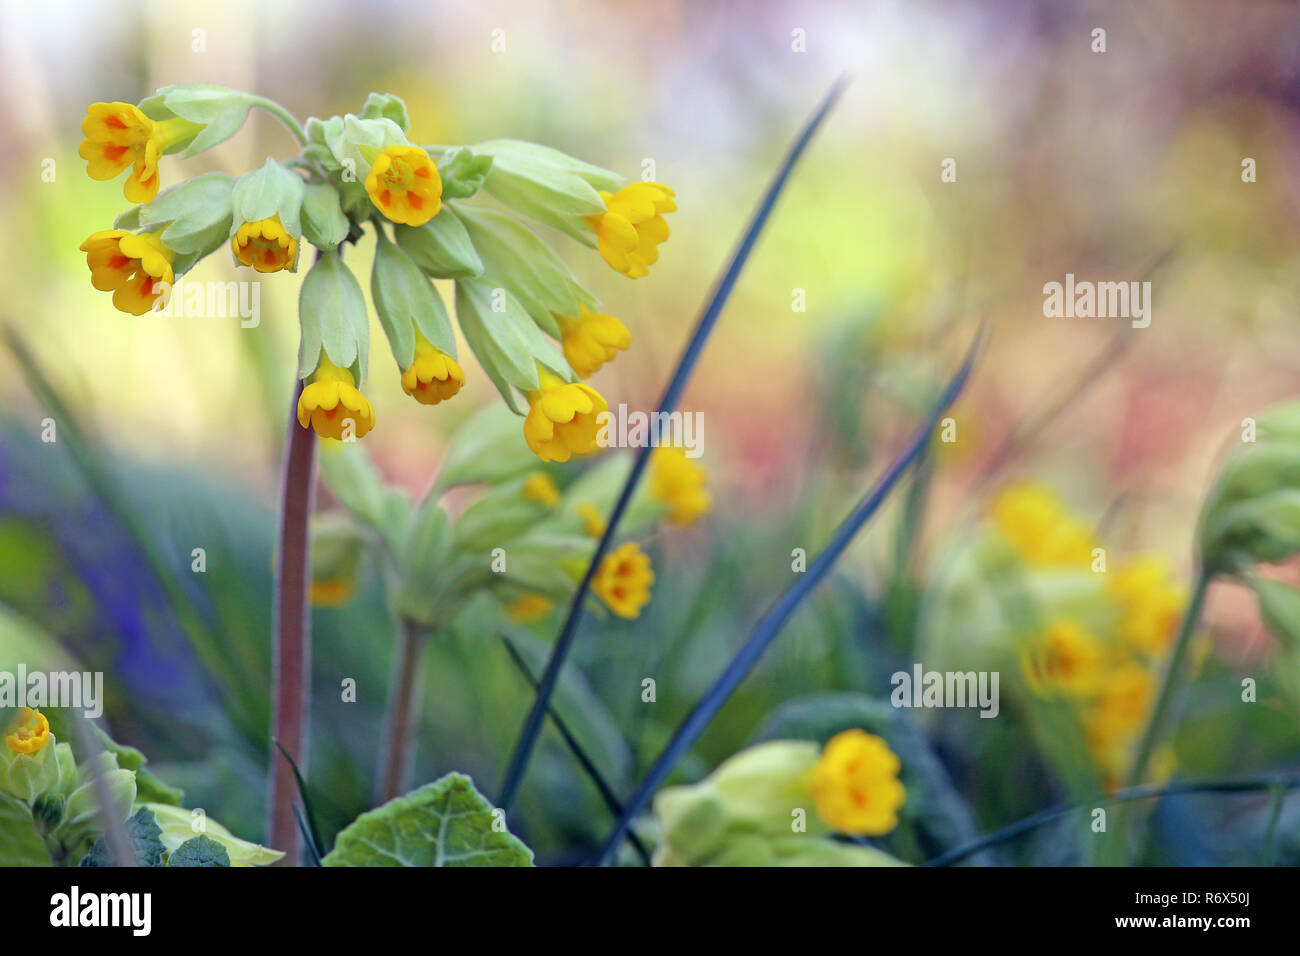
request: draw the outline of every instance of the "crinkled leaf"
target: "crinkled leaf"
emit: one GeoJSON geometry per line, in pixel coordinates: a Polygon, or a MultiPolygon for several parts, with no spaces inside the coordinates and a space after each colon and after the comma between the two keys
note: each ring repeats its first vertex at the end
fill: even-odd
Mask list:
{"type": "MultiPolygon", "coordinates": [[[[162,839],[162,831],[152,810],[147,807],[142,807],[126,821],[125,831],[135,858],[134,865],[153,867],[161,866],[165,849],[162,839]]],[[[84,867],[104,867],[118,865],[113,858],[106,837],[100,837],[78,864],[84,867]]]]}
{"type": "Polygon", "coordinates": [[[231,867],[230,855],[222,844],[204,835],[198,835],[182,843],[169,857],[167,863],[167,867],[231,867]]]}
{"type": "Polygon", "coordinates": [[[385,118],[391,121],[404,133],[409,129],[409,122],[405,103],[401,98],[392,94],[371,92],[367,98],[359,115],[365,119],[385,118]]]}
{"type": "Polygon", "coordinates": [[[493,163],[493,157],[485,155],[476,155],[469,147],[458,147],[447,152],[438,163],[438,169],[443,185],[443,199],[461,199],[473,196],[482,186],[493,163]]]}
{"type": "Polygon", "coordinates": [[[324,866],[532,866],[532,850],[507,831],[494,829],[494,808],[475,788],[470,778],[454,772],[362,815],[340,833],[334,848],[322,861],[324,866]]]}

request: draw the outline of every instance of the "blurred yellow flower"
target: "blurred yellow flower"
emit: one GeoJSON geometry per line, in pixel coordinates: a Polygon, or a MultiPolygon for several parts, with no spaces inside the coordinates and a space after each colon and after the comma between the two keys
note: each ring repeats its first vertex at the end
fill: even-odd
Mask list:
{"type": "Polygon", "coordinates": [[[272,273],[292,267],[296,261],[298,241],[286,231],[277,216],[255,222],[245,222],[238,229],[231,241],[232,248],[237,259],[242,264],[253,268],[260,273],[272,273]]]}
{"type": "Polygon", "coordinates": [[[374,161],[365,180],[365,187],[375,206],[390,220],[415,227],[423,226],[441,210],[442,181],[436,166],[425,151],[416,146],[394,145],[386,148],[374,161]]]}
{"type": "Polygon", "coordinates": [[[355,591],[355,583],[353,579],[348,577],[336,577],[332,578],[314,579],[309,584],[309,599],[312,606],[335,607],[346,604],[352,597],[355,591]]]}
{"type": "Polygon", "coordinates": [[[1060,498],[1048,487],[1037,483],[1023,482],[1004,489],[994,500],[991,510],[994,525],[1027,564],[1044,567],[1089,567],[1095,542],[1091,529],[1068,512],[1060,498]]]}
{"type": "Polygon", "coordinates": [[[93,180],[109,181],[129,167],[134,167],[124,184],[124,196],[132,203],[150,203],[159,192],[158,159],[172,146],[194,136],[203,126],[179,118],[157,121],[150,119],[135,105],[119,102],[101,103],[90,105],[81,128],[85,137],[78,150],[79,156],[87,161],[87,173],[93,180]]]}
{"type": "Polygon", "coordinates": [[[554,507],[559,504],[560,496],[558,489],[551,477],[544,472],[539,471],[529,474],[526,478],[521,492],[525,498],[548,507],[554,507]]]}
{"type": "Polygon", "coordinates": [[[552,373],[539,370],[540,388],[527,393],[530,409],[524,421],[524,435],[529,448],[544,461],[568,461],[572,456],[590,453],[597,447],[598,418],[602,412],[608,412],[608,404],[601,394],[584,383],[566,383],[552,373]]]}
{"type": "Polygon", "coordinates": [[[527,593],[516,599],[507,606],[507,613],[513,618],[524,623],[529,623],[542,619],[554,608],[554,602],[548,598],[538,593],[527,593]]]}
{"type": "Polygon", "coordinates": [[[650,588],[654,578],[649,557],[641,551],[635,542],[626,542],[605,556],[592,580],[591,589],[618,616],[629,619],[635,619],[650,598],[650,588]]]}
{"type": "Polygon", "coordinates": [[[1051,621],[1042,634],[1027,644],[1022,650],[1022,661],[1026,675],[1032,688],[1042,693],[1058,692],[1074,696],[1093,694],[1102,678],[1105,659],[1105,649],[1099,640],[1076,621],[1069,619],[1051,621]]]}
{"type": "Polygon", "coordinates": [[[417,330],[414,357],[411,365],[401,373],[401,382],[403,390],[422,404],[433,405],[455,396],[465,383],[465,374],[456,360],[431,344],[417,330]]]}
{"type": "Polygon", "coordinates": [[[174,280],[172,265],[174,253],[163,245],[157,232],[136,234],[112,228],[94,233],[81,244],[80,249],[86,253],[93,286],[100,291],[113,291],[113,305],[121,311],[140,316],[150,310],[174,280]]]}
{"type": "Polygon", "coordinates": [[[830,827],[840,833],[864,836],[881,835],[894,829],[898,822],[897,812],[906,799],[905,789],[899,779],[900,761],[883,739],[859,729],[840,732],[827,743],[809,778],[810,787],[818,815],[830,827]]]}
{"type": "Polygon", "coordinates": [[[375,425],[375,414],[371,403],[356,387],[352,373],[333,364],[322,351],[318,366],[298,399],[297,416],[301,427],[312,427],[320,437],[342,440],[348,436],[359,439],[369,432],[375,425]]]}
{"type": "Polygon", "coordinates": [[[662,215],[676,210],[673,190],[658,183],[635,181],[613,194],[600,191],[606,205],[606,212],[585,217],[586,224],[598,237],[598,249],[605,261],[617,271],[631,278],[645,276],[658,257],[657,246],[669,237],[669,228],[662,215]]]}
{"type": "Polygon", "coordinates": [[[676,446],[661,446],[653,451],[651,457],[651,479],[650,488],[652,497],[670,507],[668,521],[680,525],[689,525],[709,511],[712,503],[710,494],[705,487],[707,473],[705,469],[687,456],[683,448],[676,446]]]}
{"type": "Polygon", "coordinates": [[[1141,654],[1156,655],[1166,650],[1176,631],[1187,601],[1186,592],[1173,578],[1165,561],[1158,556],[1142,556],[1126,562],[1108,577],[1107,592],[1122,609],[1118,628],[1119,637],[1128,646],[1141,654]]]}
{"type": "Polygon", "coordinates": [[[581,502],[577,509],[584,526],[584,531],[589,537],[599,538],[605,533],[606,523],[604,517],[594,504],[590,502],[581,502]]]}
{"type": "Polygon", "coordinates": [[[563,355],[578,376],[585,378],[595,373],[605,363],[613,360],[618,350],[626,350],[631,341],[631,334],[624,324],[612,315],[593,312],[580,302],[578,317],[556,316],[562,332],[563,342],[563,355]]]}
{"type": "Polygon", "coordinates": [[[5,741],[11,753],[31,755],[39,753],[51,740],[49,722],[43,714],[29,707],[23,707],[6,733],[5,741]]]}

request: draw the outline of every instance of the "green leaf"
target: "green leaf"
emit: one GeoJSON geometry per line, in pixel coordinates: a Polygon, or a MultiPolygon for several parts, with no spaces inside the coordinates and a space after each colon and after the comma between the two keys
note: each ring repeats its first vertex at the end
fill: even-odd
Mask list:
{"type": "Polygon", "coordinates": [[[235,179],[229,175],[214,172],[200,175],[167,190],[146,206],[139,207],[135,219],[137,226],[154,231],[166,225],[160,239],[168,248],[183,255],[199,252],[207,255],[229,238],[232,224],[232,201],[235,179]]]}
{"type": "Polygon", "coordinates": [[[50,866],[50,859],[40,836],[36,830],[31,812],[26,804],[0,792],[0,867],[35,866],[50,866]]]}
{"type": "Polygon", "coordinates": [[[402,225],[394,227],[397,243],[425,273],[434,278],[450,279],[482,276],[484,267],[463,223],[449,204],[444,203],[442,210],[421,228],[402,225]]]}
{"type": "MultiPolygon", "coordinates": [[[[145,103],[159,103],[172,113],[191,122],[203,124],[205,128],[191,141],[184,157],[189,158],[228,139],[239,130],[256,98],[250,94],[215,84],[189,84],[164,87],[145,103]]],[[[140,107],[150,116],[149,110],[143,102],[140,107]]]]}
{"type": "Polygon", "coordinates": [[[169,857],[167,863],[167,867],[231,867],[230,855],[222,844],[204,835],[199,835],[182,843],[169,857]]]}
{"type": "Polygon", "coordinates": [[[301,335],[299,355],[299,378],[306,378],[316,369],[322,347],[333,364],[343,368],[351,368],[359,386],[364,380],[369,348],[369,321],[364,296],[358,280],[346,266],[337,252],[323,252],[309,271],[300,289],[299,308],[301,335]]]}
{"type": "Polygon", "coordinates": [[[372,92],[368,96],[359,115],[365,119],[384,118],[390,120],[404,133],[409,129],[409,122],[405,103],[401,98],[395,95],[386,93],[382,94],[372,92]]]}
{"type": "Polygon", "coordinates": [[[445,154],[437,165],[443,185],[443,199],[460,199],[472,197],[482,186],[493,163],[492,156],[476,155],[467,147],[458,147],[445,154]]]}
{"type": "Polygon", "coordinates": [[[313,183],[306,186],[302,209],[301,222],[303,233],[312,244],[321,250],[332,250],[349,235],[350,225],[342,210],[338,193],[332,186],[324,183],[313,183]]]}
{"type": "Polygon", "coordinates": [[[1246,580],[1258,597],[1261,616],[1269,630],[1280,643],[1289,650],[1300,651],[1300,590],[1284,582],[1261,577],[1257,575],[1248,575],[1246,580]]]}
{"type": "Polygon", "coordinates": [[[455,338],[445,306],[430,281],[405,252],[390,241],[380,231],[371,279],[372,299],[396,361],[401,369],[408,369],[414,358],[415,328],[434,346],[452,357],[456,357],[455,338]]]}
{"type": "MultiPolygon", "coordinates": [[[[125,830],[137,865],[149,867],[161,866],[165,849],[162,839],[162,831],[152,810],[143,806],[125,822],[125,830]]],[[[100,837],[78,864],[84,867],[104,867],[116,865],[105,837],[100,837]]]]}
{"type": "Polygon", "coordinates": [[[459,485],[483,482],[496,482],[535,469],[538,464],[537,457],[528,447],[523,437],[518,416],[499,404],[493,403],[471,416],[453,435],[450,449],[439,480],[439,488],[446,489],[459,485]]]}
{"type": "Polygon", "coordinates": [[[468,776],[452,773],[360,816],[339,834],[335,847],[322,861],[324,866],[532,866],[532,851],[508,831],[494,829],[494,808],[476,789],[468,776]]]}

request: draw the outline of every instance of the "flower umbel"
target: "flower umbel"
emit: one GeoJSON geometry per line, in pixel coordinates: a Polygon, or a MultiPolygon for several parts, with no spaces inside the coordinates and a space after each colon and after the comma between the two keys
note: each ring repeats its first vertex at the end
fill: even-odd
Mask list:
{"type": "Polygon", "coordinates": [[[351,371],[336,366],[322,353],[319,365],[300,395],[297,407],[297,416],[301,427],[312,427],[320,437],[343,440],[350,429],[350,437],[359,439],[369,432],[375,425],[375,412],[370,402],[356,386],[351,371]]]}
{"type": "Polygon", "coordinates": [[[134,234],[126,231],[113,229],[95,232],[81,244],[80,249],[87,253],[87,264],[91,272],[92,285],[99,291],[113,291],[113,304],[118,310],[140,316],[150,310],[174,279],[172,264],[174,254],[163,245],[157,233],[134,234]]]}
{"type": "Polygon", "coordinates": [[[531,408],[524,421],[524,435],[530,449],[544,461],[568,461],[572,456],[588,454],[596,448],[600,414],[608,411],[608,403],[596,390],[583,383],[565,383],[558,376],[541,369],[539,373],[540,388],[526,394],[531,408]]]}
{"type": "Polygon", "coordinates": [[[134,167],[124,183],[124,196],[133,203],[149,203],[157,196],[160,183],[157,166],[159,158],[171,147],[194,136],[203,126],[179,118],[157,121],[150,119],[135,105],[119,102],[101,103],[89,106],[81,127],[85,137],[78,150],[79,156],[87,161],[87,173],[93,179],[101,181],[111,180],[129,167],[134,167]]]}
{"type": "Polygon", "coordinates": [[[455,359],[440,350],[427,341],[417,330],[414,357],[411,365],[401,373],[401,382],[403,390],[422,404],[433,405],[450,398],[457,394],[465,382],[465,374],[455,359]]]}
{"type": "Polygon", "coordinates": [[[810,776],[810,786],[818,814],[826,824],[841,833],[864,836],[881,835],[894,829],[898,822],[897,811],[904,803],[906,792],[899,779],[900,761],[883,739],[859,729],[840,732],[828,742],[810,776]]]}
{"type": "Polygon", "coordinates": [[[9,727],[5,737],[6,744],[11,753],[33,755],[40,752],[51,740],[49,723],[46,717],[38,711],[28,707],[23,707],[13,724],[9,727]]]}
{"type": "Polygon", "coordinates": [[[626,542],[608,554],[602,561],[592,581],[591,589],[618,616],[628,619],[635,619],[650,598],[650,586],[655,581],[649,557],[641,551],[635,542],[626,542]]]}
{"type": "Polygon", "coordinates": [[[662,215],[676,210],[673,190],[666,186],[651,182],[635,182],[624,187],[614,194],[602,191],[601,195],[606,204],[606,212],[586,217],[585,223],[598,237],[598,248],[605,261],[617,271],[631,278],[645,276],[658,257],[657,246],[669,237],[669,228],[662,215]]]}
{"type": "Polygon", "coordinates": [[[576,373],[583,378],[590,377],[606,363],[614,359],[618,350],[625,350],[631,342],[631,334],[624,324],[612,315],[593,312],[580,302],[578,317],[557,316],[563,338],[563,351],[565,358],[576,373]]]}
{"type": "Polygon", "coordinates": [[[711,509],[711,495],[705,487],[707,473],[704,468],[688,457],[684,449],[679,446],[664,445],[654,450],[651,456],[651,493],[654,498],[670,507],[668,521],[683,526],[689,525],[711,509]]]}
{"type": "Polygon", "coordinates": [[[257,222],[246,222],[240,226],[231,242],[234,253],[239,262],[261,273],[272,273],[292,267],[296,261],[298,245],[297,240],[284,229],[277,215],[257,222]]]}
{"type": "Polygon", "coordinates": [[[428,154],[418,147],[406,145],[388,146],[375,160],[365,180],[365,187],[374,204],[384,216],[395,222],[417,227],[425,224],[441,210],[442,183],[440,174],[428,154]]]}

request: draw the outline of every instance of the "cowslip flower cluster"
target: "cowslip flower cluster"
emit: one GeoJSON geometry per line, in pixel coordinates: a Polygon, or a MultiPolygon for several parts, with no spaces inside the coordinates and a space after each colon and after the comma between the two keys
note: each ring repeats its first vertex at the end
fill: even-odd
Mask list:
{"type": "Polygon", "coordinates": [[[1059,585],[1070,601],[1043,601],[1044,624],[1020,645],[1021,665],[1028,687],[1037,695],[1064,703],[1074,715],[1102,785],[1110,790],[1119,784],[1154,698],[1160,672],[1187,603],[1187,595],[1163,558],[1142,553],[1122,561],[1113,570],[1095,562],[1096,535],[1051,489],[1041,485],[1018,485],[1001,492],[991,510],[995,529],[1031,573],[1067,574],[1059,585]],[[1087,604],[1080,604],[1075,593],[1083,593],[1087,604]],[[1067,576],[1073,571],[1081,575],[1081,582],[1067,576]]]}
{"type": "Polygon", "coordinates": [[[420,145],[409,141],[406,107],[398,96],[371,93],[358,113],[299,122],[273,101],[224,87],[206,84],[167,87],[138,104],[99,102],[88,107],[80,150],[92,178],[108,181],[129,170],[123,192],[136,206],[82,243],[95,289],[112,293],[114,306],[135,316],[166,305],[174,281],[226,244],[235,265],[266,275],[297,271],[304,242],[315,250],[299,298],[299,423],[323,437],[347,441],[361,438],[375,426],[375,410],[364,392],[369,359],[368,313],[360,283],[341,256],[369,228],[378,240],[369,289],[407,396],[431,406],[456,397],[466,382],[449,311],[435,280],[454,282],[454,317],[483,371],[524,425],[526,444],[542,461],[564,461],[596,451],[596,418],[609,407],[597,390],[582,382],[631,345],[631,332],[601,305],[525,220],[552,227],[595,249],[612,268],[633,279],[647,274],[669,232],[664,216],[676,208],[672,190],[659,183],[627,183],[621,176],[540,145],[499,139],[471,146],[420,145]],[[302,145],[299,155],[268,160],[240,178],[209,172],[161,191],[160,157],[183,150],[188,159],[237,133],[251,108],[265,109],[282,120],[302,145]],[[471,200],[490,195],[496,206],[471,200]]]}

